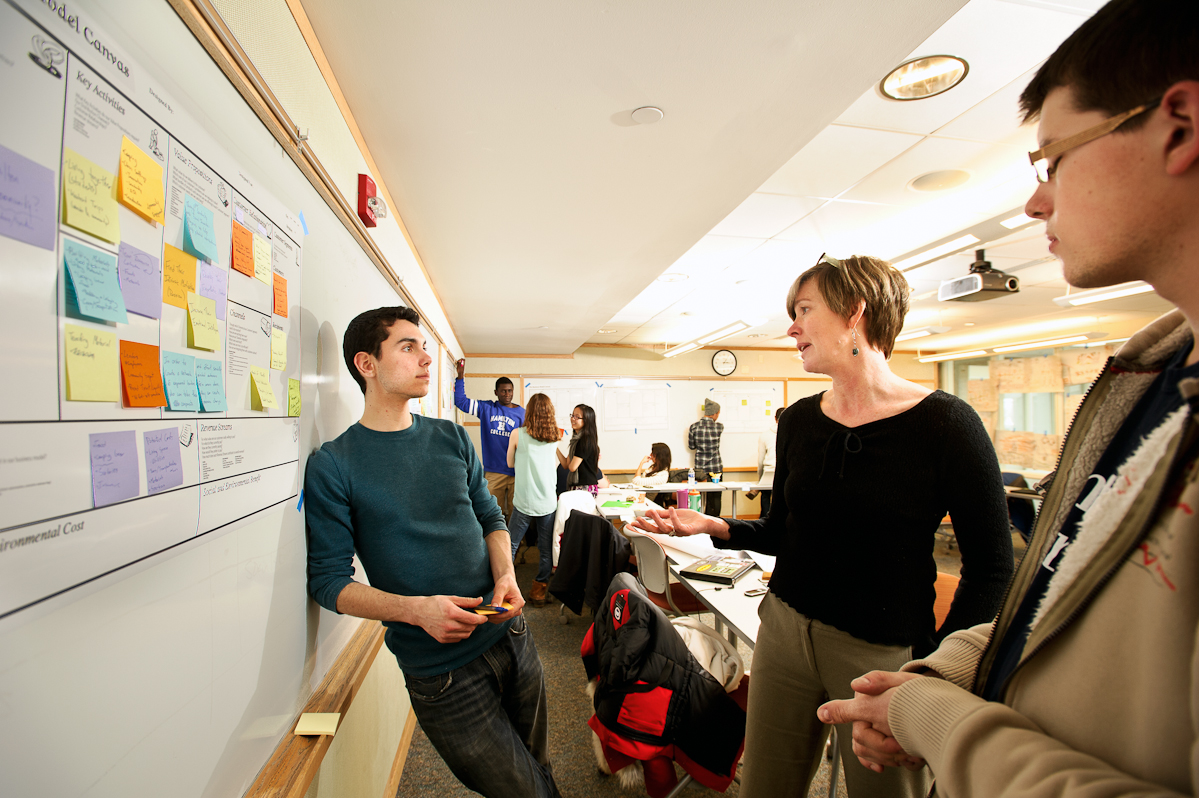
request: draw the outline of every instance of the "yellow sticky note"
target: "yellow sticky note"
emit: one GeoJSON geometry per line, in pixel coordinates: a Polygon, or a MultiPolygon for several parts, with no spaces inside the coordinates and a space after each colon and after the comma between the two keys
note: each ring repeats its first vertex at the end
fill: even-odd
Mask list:
{"type": "Polygon", "coordinates": [[[271,363],[270,368],[274,370],[285,370],[287,357],[287,341],[285,332],[281,328],[273,327],[271,337],[271,363]]]}
{"type": "Polygon", "coordinates": [[[288,416],[293,417],[297,417],[301,415],[301,406],[300,381],[296,379],[288,379],[288,416]]]}
{"type": "Polygon", "coordinates": [[[115,402],[120,400],[120,386],[119,343],[116,333],[67,324],[64,327],[67,400],[72,401],[110,401],[115,402]]]}
{"type": "Polygon", "coordinates": [[[122,143],[117,185],[117,196],[122,203],[147,219],[165,225],[165,204],[162,174],[162,167],[136,145],[126,137],[122,137],[122,143]]]}
{"type": "Polygon", "coordinates": [[[189,321],[188,334],[188,347],[213,351],[221,348],[220,335],[217,321],[215,300],[202,296],[190,291],[187,294],[188,316],[189,321]]]}
{"type": "Polygon", "coordinates": [[[196,292],[196,258],[168,244],[164,246],[163,271],[163,302],[187,310],[188,306],[187,299],[188,292],[196,292]]]}
{"type": "Polygon", "coordinates": [[[278,405],[269,382],[269,374],[266,369],[258,366],[250,366],[251,378],[251,402],[253,410],[264,410],[268,408],[278,409],[278,405]]]}
{"type": "Polygon", "coordinates": [[[749,405],[748,404],[748,400],[747,399],[743,399],[742,401],[742,405],[745,406],[749,405]]]}
{"type": "Polygon", "coordinates": [[[334,735],[338,725],[340,713],[302,713],[297,723],[294,734],[299,735],[309,736],[316,735],[334,735]]]}
{"type": "Polygon", "coordinates": [[[115,175],[68,148],[64,148],[63,181],[63,223],[112,243],[120,243],[120,233],[117,202],[114,196],[115,175]]]}
{"type": "Polygon", "coordinates": [[[270,240],[254,233],[253,241],[254,277],[267,285],[272,285],[272,246],[270,240]]]}

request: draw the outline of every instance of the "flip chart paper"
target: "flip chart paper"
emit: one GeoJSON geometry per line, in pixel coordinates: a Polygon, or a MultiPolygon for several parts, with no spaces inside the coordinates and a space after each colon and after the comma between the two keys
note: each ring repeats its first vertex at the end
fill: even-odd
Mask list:
{"type": "Polygon", "coordinates": [[[184,194],[184,205],[183,248],[192,255],[215,262],[219,260],[219,254],[217,248],[213,212],[190,196],[184,194]]]}
{"type": "Polygon", "coordinates": [[[64,148],[63,183],[63,223],[112,243],[120,242],[118,206],[114,196],[115,175],[68,148],[64,148]]]}
{"type": "Polygon", "coordinates": [[[278,405],[269,382],[269,375],[266,369],[258,366],[250,366],[251,379],[251,405],[253,410],[263,410],[267,408],[277,409],[278,405]]]}
{"type": "Polygon", "coordinates": [[[164,303],[187,310],[187,293],[196,291],[196,258],[168,244],[164,248],[163,273],[163,287],[162,298],[164,303]]]}
{"type": "Polygon", "coordinates": [[[125,205],[147,219],[165,224],[165,204],[162,167],[128,138],[123,135],[118,176],[118,198],[125,205]]]}
{"type": "Polygon", "coordinates": [[[298,379],[288,379],[288,417],[297,417],[301,415],[301,405],[300,382],[298,379]]]}
{"type": "Polygon", "coordinates": [[[94,505],[97,508],[135,497],[139,494],[139,476],[135,432],[131,430],[89,434],[90,463],[94,505]]]}
{"type": "Polygon", "coordinates": [[[253,233],[235,221],[232,225],[232,268],[250,277],[255,277],[254,264],[253,241],[253,233]]]}
{"type": "Polygon", "coordinates": [[[67,308],[86,317],[124,323],[128,322],[125,304],[117,274],[117,259],[109,253],[85,245],[71,239],[64,239],[64,258],[69,283],[67,287],[67,308]]]}
{"type": "Polygon", "coordinates": [[[278,274],[273,274],[273,283],[274,313],[279,316],[286,318],[288,314],[287,281],[284,277],[278,274]]]}
{"type": "Polygon", "coordinates": [[[227,406],[223,382],[222,365],[220,361],[197,358],[195,362],[195,374],[202,412],[210,412],[227,411],[227,406]]]}
{"type": "Polygon", "coordinates": [[[170,352],[162,352],[162,369],[169,410],[181,411],[199,411],[199,400],[194,372],[194,357],[170,352]]]}
{"type": "Polygon", "coordinates": [[[53,171],[0,145],[0,234],[48,250],[55,249],[55,179],[53,171]]]}
{"type": "Polygon", "coordinates": [[[286,334],[282,329],[276,328],[272,328],[271,337],[271,369],[278,370],[286,370],[286,365],[287,343],[286,334]]]}
{"type": "Polygon", "coordinates": [[[125,242],[121,242],[117,259],[120,288],[128,311],[150,318],[161,318],[162,294],[160,287],[160,263],[159,259],[125,242]]]}
{"type": "Polygon", "coordinates": [[[272,246],[270,240],[258,235],[253,235],[254,240],[253,245],[254,277],[267,285],[272,285],[272,246]]]}
{"type": "Polygon", "coordinates": [[[215,300],[216,318],[220,320],[225,320],[228,282],[228,274],[224,268],[204,262],[200,262],[200,276],[199,295],[215,300]]]}
{"type": "Polygon", "coordinates": [[[178,427],[171,427],[143,433],[143,441],[148,493],[153,494],[181,485],[183,481],[183,474],[178,427]]]}
{"type": "Polygon", "coordinates": [[[215,302],[211,299],[189,292],[187,296],[189,325],[188,330],[188,344],[190,348],[202,349],[213,351],[221,348],[220,335],[215,312],[215,302]]]}
{"type": "Polygon", "coordinates": [[[125,405],[129,407],[163,407],[167,404],[163,389],[163,383],[159,360],[159,347],[152,345],[120,340],[120,348],[121,370],[124,382],[125,405]]]}
{"type": "Polygon", "coordinates": [[[116,402],[120,400],[118,342],[116,333],[66,324],[64,330],[66,359],[67,397],[68,401],[107,401],[116,402]]]}

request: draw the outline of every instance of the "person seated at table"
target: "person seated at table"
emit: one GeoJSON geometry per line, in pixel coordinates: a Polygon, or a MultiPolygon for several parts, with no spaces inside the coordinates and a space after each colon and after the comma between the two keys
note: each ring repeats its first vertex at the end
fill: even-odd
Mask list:
{"type": "Polygon", "coordinates": [[[641,460],[631,481],[632,484],[643,487],[652,487],[665,484],[668,480],[671,461],[671,452],[669,446],[662,442],[652,443],[650,454],[641,460]]]}
{"type": "MultiPolygon", "coordinates": [[[[777,554],[777,564],[761,607],[749,704],[742,798],[806,794],[828,735],[815,710],[829,698],[853,698],[851,680],[870,670],[894,670],[912,658],[930,652],[944,635],[994,618],[1014,566],[1004,496],[996,454],[978,415],[960,398],[899,378],[887,362],[909,306],[909,286],[902,274],[884,260],[861,256],[839,260],[823,257],[790,288],[785,306],[794,323],[789,329],[807,372],[828,374],[833,388],[795,403],[780,417],[772,508],[761,520],[722,519],[687,510],[651,511],[634,528],[687,535],[709,533],[718,547],[777,554]],[[935,590],[934,533],[947,511],[952,516],[962,558],[961,581],[948,615],[938,632],[933,613],[935,590]]],[[[878,774],[862,765],[853,751],[850,726],[844,724],[837,735],[850,797],[928,795],[930,771],[893,768],[878,774]]]]}
{"type": "Polygon", "coordinates": [[[513,559],[529,525],[535,529],[539,556],[539,568],[532,585],[530,603],[537,608],[548,604],[547,588],[552,571],[552,533],[557,502],[554,486],[556,475],[555,452],[564,432],[556,426],[553,403],[544,393],[536,393],[528,400],[523,426],[510,433],[506,462],[515,472],[515,481],[512,516],[509,524],[513,559]]]}
{"type": "Polygon", "coordinates": [[[570,417],[572,432],[567,454],[563,455],[560,449],[556,449],[560,467],[566,471],[566,490],[586,490],[593,494],[597,493],[600,480],[598,434],[595,412],[589,405],[581,404],[574,408],[570,417]]]}

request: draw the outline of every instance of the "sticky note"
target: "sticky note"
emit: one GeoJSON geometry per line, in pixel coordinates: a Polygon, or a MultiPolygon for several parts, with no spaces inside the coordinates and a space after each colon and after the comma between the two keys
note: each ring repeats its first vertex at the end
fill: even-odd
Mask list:
{"type": "Polygon", "coordinates": [[[251,277],[255,277],[254,266],[253,241],[254,237],[253,233],[238,223],[232,223],[232,241],[231,262],[233,269],[251,277]]]}
{"type": "Polygon", "coordinates": [[[72,401],[108,401],[115,402],[120,401],[118,341],[116,333],[67,324],[64,327],[67,400],[72,401]]]}
{"type": "Polygon", "coordinates": [[[269,382],[269,374],[266,369],[258,366],[250,366],[251,378],[251,405],[253,410],[262,410],[269,408],[277,409],[278,405],[269,382]]]}
{"type": "Polygon", "coordinates": [[[213,212],[190,196],[184,194],[183,248],[192,255],[215,262],[219,261],[215,232],[213,212]]]}
{"type": "Polygon", "coordinates": [[[162,299],[164,303],[187,310],[187,293],[196,291],[196,258],[168,244],[164,246],[162,299]]]}
{"type": "Polygon", "coordinates": [[[274,313],[282,317],[286,318],[288,314],[287,281],[284,277],[276,273],[273,278],[274,313]]]}
{"type": "Polygon", "coordinates": [[[288,417],[297,417],[301,415],[301,405],[300,380],[289,378],[288,383],[288,417]]]}
{"type": "Polygon", "coordinates": [[[162,372],[168,403],[168,409],[176,411],[199,411],[199,400],[194,372],[194,357],[170,352],[162,352],[162,372]]]}
{"type": "Polygon", "coordinates": [[[222,364],[220,361],[197,358],[195,362],[195,374],[202,412],[210,412],[227,411],[227,406],[223,382],[222,364]]]}
{"type": "Polygon", "coordinates": [[[240,223],[244,224],[244,210],[240,206],[234,205],[233,208],[233,214],[236,221],[240,223]]]}
{"type": "Polygon", "coordinates": [[[0,234],[48,250],[55,249],[55,184],[54,171],[0,145],[0,234]]]}
{"type": "Polygon", "coordinates": [[[272,285],[272,246],[270,240],[258,235],[254,235],[253,251],[254,269],[254,277],[267,285],[272,285]]]}
{"type": "Polygon", "coordinates": [[[225,320],[228,283],[228,275],[225,269],[215,265],[204,262],[199,262],[200,272],[199,295],[215,300],[216,318],[220,320],[225,320]]]}
{"type": "Polygon", "coordinates": [[[297,723],[294,734],[304,736],[335,735],[341,713],[302,713],[297,723]]]}
{"type": "Polygon", "coordinates": [[[123,376],[125,407],[163,407],[167,404],[163,389],[163,384],[159,360],[159,347],[130,341],[121,340],[119,344],[122,378],[123,376]]]}
{"type": "Polygon", "coordinates": [[[143,432],[143,441],[148,493],[153,494],[181,485],[183,480],[179,433],[178,427],[170,427],[159,430],[143,432]]]}
{"type": "Polygon", "coordinates": [[[117,196],[119,201],[146,219],[165,224],[165,205],[162,167],[130,140],[123,136],[117,182],[117,196]]]}
{"type": "Polygon", "coordinates": [[[126,308],[117,273],[117,259],[109,253],[80,243],[71,239],[64,239],[64,259],[68,281],[66,288],[66,307],[71,314],[109,321],[128,323],[126,308]]]}
{"type": "Polygon", "coordinates": [[[94,506],[98,508],[135,497],[139,494],[139,474],[135,431],[130,430],[89,434],[90,464],[94,506]]]}
{"type": "Polygon", "coordinates": [[[285,370],[287,357],[287,341],[286,334],[281,328],[272,328],[271,335],[271,369],[278,370],[285,370]]]}
{"type": "Polygon", "coordinates": [[[150,318],[161,318],[162,292],[160,286],[160,262],[158,258],[125,242],[121,242],[117,259],[120,288],[128,311],[150,318]]]}
{"type": "Polygon", "coordinates": [[[187,297],[188,307],[188,347],[213,351],[221,348],[220,334],[215,312],[215,301],[188,291],[187,297]]]}
{"type": "Polygon", "coordinates": [[[112,243],[120,242],[120,233],[117,202],[114,197],[114,175],[69,148],[64,148],[63,179],[63,223],[112,243]]]}

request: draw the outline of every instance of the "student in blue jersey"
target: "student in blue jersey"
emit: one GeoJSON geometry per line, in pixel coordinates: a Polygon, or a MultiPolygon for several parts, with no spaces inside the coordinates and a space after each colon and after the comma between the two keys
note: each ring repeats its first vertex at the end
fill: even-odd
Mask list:
{"type": "Polygon", "coordinates": [[[538,608],[548,604],[548,583],[552,570],[552,534],[557,503],[555,488],[558,444],[564,432],[556,426],[554,406],[548,396],[537,392],[529,400],[523,427],[510,433],[507,462],[515,471],[514,507],[511,519],[512,554],[514,558],[521,540],[530,524],[536,529],[539,554],[539,569],[534,579],[529,601],[538,608]]]}
{"type": "Polygon", "coordinates": [[[506,520],[511,517],[514,486],[514,470],[507,463],[508,438],[512,431],[523,425],[525,412],[521,406],[513,402],[514,388],[512,381],[507,377],[497,378],[495,385],[495,400],[473,400],[466,396],[464,386],[465,359],[457,361],[457,374],[455,382],[455,405],[460,411],[479,417],[483,467],[489,491],[496,499],[506,520]]]}
{"type": "Polygon", "coordinates": [[[308,537],[308,591],[325,609],[384,622],[386,644],[399,661],[417,720],[452,772],[471,790],[494,798],[558,797],[549,759],[546,696],[542,666],[522,612],[524,601],[516,584],[507,529],[494,498],[490,495],[473,444],[459,424],[409,413],[409,400],[428,394],[430,362],[415,310],[389,306],[361,314],[346,327],[342,351],[351,374],[365,394],[365,410],[359,422],[312,454],[305,473],[305,508],[308,537]],[[484,601],[511,608],[487,617],[472,611],[484,601]],[[364,567],[369,585],[353,580],[355,553],[364,567]]]}

